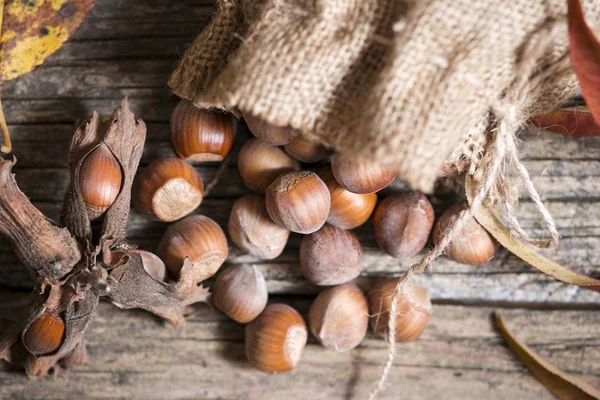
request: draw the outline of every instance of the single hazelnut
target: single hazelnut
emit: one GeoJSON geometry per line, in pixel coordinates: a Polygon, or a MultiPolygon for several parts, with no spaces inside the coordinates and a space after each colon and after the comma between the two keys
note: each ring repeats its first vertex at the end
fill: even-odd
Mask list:
{"type": "Polygon", "coordinates": [[[373,222],[375,237],[380,248],[388,254],[397,258],[415,256],[425,247],[435,219],[433,207],[427,198],[420,192],[412,191],[392,195],[379,202],[374,214],[373,222]]]}
{"type": "Polygon", "coordinates": [[[120,165],[115,157],[106,145],[102,144],[91,152],[84,160],[81,165],[79,172],[79,181],[80,191],[88,213],[90,220],[94,220],[103,215],[106,211],[114,202],[118,196],[121,190],[122,180],[122,173],[120,165]]]}
{"type": "Polygon", "coordinates": [[[276,146],[285,145],[294,139],[300,132],[290,127],[277,127],[270,124],[265,121],[246,112],[242,112],[242,115],[249,129],[254,136],[266,143],[276,146]]]}
{"type": "MultiPolygon", "coordinates": [[[[460,263],[471,265],[480,265],[486,263],[496,254],[498,247],[496,240],[473,218],[471,218],[446,248],[445,252],[448,257],[460,263]]],[[[443,236],[459,216],[462,211],[466,209],[466,205],[462,204],[456,204],[444,212],[437,221],[434,228],[434,244],[437,245],[443,236]]]]}
{"type": "Polygon", "coordinates": [[[330,225],[325,225],[318,231],[303,238],[300,248],[300,269],[304,277],[309,281],[317,285],[336,285],[345,283],[357,277],[361,270],[360,264],[362,255],[361,245],[355,235],[348,231],[337,228],[330,225]]]}
{"type": "Polygon", "coordinates": [[[332,154],[332,151],[315,141],[308,138],[304,135],[298,135],[290,142],[284,146],[285,151],[296,160],[305,163],[315,163],[324,160],[332,154]]]}
{"type": "Polygon", "coordinates": [[[263,275],[257,267],[253,265],[238,265],[227,267],[218,275],[214,284],[213,293],[213,302],[215,306],[237,322],[242,323],[246,323],[252,321],[263,311],[266,306],[268,298],[268,293],[266,283],[263,275]]]}
{"type": "Polygon", "coordinates": [[[220,111],[205,109],[199,109],[192,103],[182,99],[174,109],[171,119],[171,139],[173,148],[176,154],[181,158],[193,163],[221,161],[228,155],[232,148],[235,136],[235,118],[231,115],[220,111]]]}
{"type": "Polygon", "coordinates": [[[347,157],[343,157],[339,154],[335,154],[332,158],[331,162],[331,166],[334,177],[341,186],[353,193],[373,193],[382,189],[391,183],[396,178],[397,174],[395,170],[384,166],[377,162],[370,160],[364,160],[358,161],[347,157]]]}
{"type": "Polygon", "coordinates": [[[228,256],[228,246],[226,237],[220,226],[210,218],[200,215],[192,215],[169,226],[158,245],[157,255],[165,262],[169,276],[173,279],[178,279],[185,258],[188,257],[192,263],[197,283],[203,281],[215,274],[228,256]]]}
{"type": "Polygon", "coordinates": [[[326,185],[315,173],[306,171],[298,171],[280,175],[268,188],[266,192],[266,206],[268,214],[276,224],[293,232],[307,234],[317,231],[325,224],[330,210],[330,195],[326,185]]]}
{"type": "Polygon", "coordinates": [[[136,249],[131,251],[140,255],[142,262],[143,267],[146,272],[154,279],[162,282],[166,280],[167,276],[167,271],[166,267],[164,263],[158,256],[153,253],[143,250],[136,249]]]}
{"type": "MultiPolygon", "coordinates": [[[[397,296],[396,321],[395,329],[396,341],[401,342],[408,342],[416,340],[422,333],[425,329],[431,316],[432,307],[428,291],[424,288],[410,281],[404,284],[403,292],[397,296]]],[[[371,313],[371,326],[374,332],[382,335],[387,333],[391,307],[398,279],[386,279],[375,286],[372,291],[368,293],[369,308],[371,313]]]]}
{"type": "Polygon", "coordinates": [[[254,256],[261,259],[268,260],[278,257],[283,251],[287,242],[290,233],[288,229],[279,226],[272,221],[268,214],[266,209],[264,196],[256,194],[248,194],[238,199],[233,206],[228,223],[229,236],[236,246],[254,256]]]}
{"type": "Polygon", "coordinates": [[[23,336],[23,343],[28,351],[35,355],[44,355],[56,351],[61,345],[64,339],[65,333],[65,325],[62,319],[58,316],[53,315],[45,311],[28,327],[23,336]]]}
{"type": "Polygon", "coordinates": [[[272,304],[267,306],[260,316],[246,326],[245,337],[245,345],[246,355],[250,363],[260,370],[265,372],[274,373],[291,371],[297,364],[305,347],[307,340],[307,329],[304,320],[296,310],[286,304],[272,304]]]}
{"type": "Polygon", "coordinates": [[[319,172],[319,175],[327,186],[330,193],[331,201],[331,206],[329,215],[327,221],[330,224],[343,229],[353,229],[365,223],[373,212],[377,202],[377,195],[373,193],[360,194],[351,192],[343,188],[335,179],[330,168],[328,167],[319,172]]]}
{"type": "Polygon", "coordinates": [[[271,183],[282,173],[298,170],[300,167],[299,163],[288,155],[283,150],[255,139],[250,139],[241,148],[238,158],[238,168],[240,175],[246,186],[250,189],[255,191],[264,192],[271,183]]]}
{"type": "Polygon", "coordinates": [[[310,330],[323,346],[339,352],[343,352],[354,348],[360,344],[366,334],[369,323],[369,316],[367,299],[359,288],[354,284],[345,284],[326,289],[319,294],[309,309],[308,318],[310,330]]]}
{"type": "Polygon", "coordinates": [[[190,213],[200,205],[203,199],[204,189],[202,178],[194,168],[184,161],[176,158],[161,158],[156,160],[140,173],[134,182],[133,195],[133,202],[136,209],[141,213],[151,216],[156,219],[167,222],[171,222],[182,218],[190,213]]]}

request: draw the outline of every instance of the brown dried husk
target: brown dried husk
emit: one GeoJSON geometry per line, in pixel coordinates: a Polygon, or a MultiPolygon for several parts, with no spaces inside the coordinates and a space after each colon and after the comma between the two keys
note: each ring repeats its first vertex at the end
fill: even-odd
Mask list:
{"type": "MultiPolygon", "coordinates": [[[[416,189],[430,193],[442,169],[451,174],[465,172],[480,160],[488,140],[487,129],[495,120],[494,109],[522,70],[518,65],[533,61],[535,73],[547,72],[541,84],[528,88],[526,105],[518,111],[522,116],[551,109],[576,93],[577,83],[569,64],[566,16],[568,3],[563,0],[527,0],[474,2],[470,0],[352,0],[340,1],[272,0],[268,1],[220,0],[215,18],[189,48],[169,81],[174,93],[199,105],[252,113],[277,126],[290,125],[342,151],[362,157],[373,157],[397,165],[401,176],[416,189]],[[523,50],[536,34],[544,34],[548,24],[560,23],[560,32],[546,50],[534,60],[523,60],[523,50]]],[[[587,0],[583,3],[589,24],[600,26],[600,2],[587,0]]]]}

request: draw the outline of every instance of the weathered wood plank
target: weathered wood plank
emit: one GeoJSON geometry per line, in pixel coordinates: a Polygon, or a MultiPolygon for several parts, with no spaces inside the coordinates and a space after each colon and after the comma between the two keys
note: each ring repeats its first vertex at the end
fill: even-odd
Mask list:
{"type": "MultiPolygon", "coordinates": [[[[243,351],[243,328],[203,306],[196,306],[185,327],[178,329],[164,326],[150,315],[136,311],[121,311],[103,302],[86,336],[89,359],[86,364],[57,381],[49,378],[30,381],[4,365],[0,366],[0,398],[42,398],[50,394],[58,398],[176,398],[263,398],[267,392],[269,398],[302,399],[309,395],[315,399],[348,398],[364,398],[379,375],[386,352],[385,341],[371,335],[355,350],[345,353],[335,353],[318,346],[312,337],[297,369],[289,374],[267,375],[254,370],[246,363],[243,351]]],[[[401,345],[388,388],[380,398],[397,398],[398,389],[408,398],[430,399],[498,398],[502,399],[553,398],[519,363],[504,345],[492,325],[490,308],[451,306],[436,306],[430,325],[420,340],[414,343],[401,345]]],[[[596,334],[600,313],[593,311],[551,311],[503,310],[504,317],[516,333],[542,355],[569,372],[580,375],[593,385],[600,386],[600,342],[596,334]]],[[[309,304],[308,300],[286,298],[304,314],[309,304]]]]}

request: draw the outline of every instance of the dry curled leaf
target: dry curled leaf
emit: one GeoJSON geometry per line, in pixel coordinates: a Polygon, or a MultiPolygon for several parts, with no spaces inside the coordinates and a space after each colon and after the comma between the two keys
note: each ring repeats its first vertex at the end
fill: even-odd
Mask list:
{"type": "MultiPolygon", "coordinates": [[[[64,42],[82,22],[96,4],[96,0],[17,0],[0,2],[0,87],[4,81],[11,80],[31,71],[43,63],[45,59],[61,47],[64,42]]],[[[3,115],[0,112],[0,123],[4,136],[4,144],[1,151],[8,154],[11,150],[11,145],[3,115]]]]}
{"type": "Polygon", "coordinates": [[[587,24],[583,12],[580,0],[568,0],[568,14],[569,34],[571,63],[579,81],[583,96],[596,122],[600,125],[600,44],[587,24]]]}
{"type": "Polygon", "coordinates": [[[538,128],[569,136],[577,137],[600,136],[600,125],[596,123],[593,116],[587,107],[570,107],[555,110],[548,114],[535,116],[531,119],[531,123],[538,128]]]}
{"type": "Polygon", "coordinates": [[[553,394],[558,398],[567,400],[576,399],[580,400],[589,399],[600,399],[600,391],[579,378],[569,374],[561,370],[541,357],[526,345],[518,340],[507,328],[501,315],[496,312],[495,317],[497,326],[506,341],[513,352],[519,359],[540,382],[553,394]]]}
{"type": "MultiPolygon", "coordinates": [[[[545,257],[537,252],[534,247],[526,243],[510,233],[496,212],[484,206],[482,206],[473,212],[475,219],[503,246],[508,250],[538,270],[558,280],[566,283],[584,287],[591,290],[600,291],[600,280],[573,271],[545,257]]],[[[472,179],[467,176],[466,183],[466,189],[469,200],[473,196],[469,195],[474,192],[474,187],[472,179]]]]}

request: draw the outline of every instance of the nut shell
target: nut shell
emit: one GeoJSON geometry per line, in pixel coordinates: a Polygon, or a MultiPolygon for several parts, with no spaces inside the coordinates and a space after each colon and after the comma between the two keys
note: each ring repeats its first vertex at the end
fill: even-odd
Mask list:
{"type": "Polygon", "coordinates": [[[169,276],[173,279],[178,279],[185,258],[189,257],[192,263],[197,283],[203,281],[215,274],[228,256],[228,246],[226,237],[220,226],[210,218],[200,215],[192,215],[169,226],[158,246],[157,254],[165,263],[169,276]]]}
{"type": "Polygon", "coordinates": [[[326,185],[314,172],[300,171],[280,175],[268,188],[266,194],[266,206],[268,214],[276,224],[293,232],[307,234],[317,231],[325,224],[330,210],[330,195],[326,185]]]}
{"type": "Polygon", "coordinates": [[[317,142],[309,139],[304,135],[299,135],[290,142],[284,146],[285,151],[296,160],[305,163],[315,163],[323,160],[331,155],[333,151],[331,151],[317,142]]]}
{"type": "MultiPolygon", "coordinates": [[[[489,261],[496,253],[498,248],[498,244],[492,236],[472,217],[455,238],[445,250],[446,255],[457,262],[470,265],[480,265],[489,261]]],[[[443,234],[458,217],[461,211],[465,209],[467,205],[461,204],[457,204],[444,212],[439,218],[434,227],[434,244],[437,245],[441,240],[443,234]]]]}
{"type": "Polygon", "coordinates": [[[295,137],[299,135],[299,131],[289,127],[277,127],[272,125],[257,117],[245,112],[241,113],[249,129],[254,136],[266,143],[276,146],[282,146],[292,141],[295,137]]]}
{"type": "MultiPolygon", "coordinates": [[[[410,281],[405,284],[403,293],[399,295],[397,301],[396,324],[395,329],[397,342],[408,342],[416,340],[422,333],[425,329],[431,316],[432,307],[428,291],[424,288],[410,281]]],[[[388,332],[388,327],[391,305],[398,279],[387,279],[377,284],[368,295],[369,308],[371,313],[371,327],[375,333],[382,335],[388,332]]]]}
{"type": "Polygon", "coordinates": [[[135,180],[132,199],[135,207],[139,212],[151,216],[156,219],[167,222],[171,222],[182,218],[190,213],[200,205],[203,199],[204,189],[202,178],[194,168],[184,161],[176,158],[162,158],[156,160],[145,169],[135,180]]]}
{"type": "Polygon", "coordinates": [[[44,312],[28,327],[23,336],[23,342],[28,351],[36,355],[44,355],[56,351],[61,345],[64,339],[65,333],[65,325],[62,319],[47,312],[44,312]]]}
{"type": "Polygon", "coordinates": [[[173,149],[179,157],[193,163],[221,161],[228,155],[232,148],[235,136],[235,120],[233,116],[220,111],[196,108],[190,101],[182,100],[174,109],[171,119],[171,138],[173,149]]]}
{"type": "Polygon", "coordinates": [[[282,150],[278,148],[255,139],[250,139],[241,148],[238,158],[238,169],[243,181],[248,188],[255,191],[264,192],[267,188],[277,177],[283,173],[300,169],[299,163],[282,150]]]}
{"type": "Polygon", "coordinates": [[[309,309],[308,318],[310,330],[323,346],[339,352],[343,352],[354,348],[360,344],[366,334],[369,323],[368,303],[366,298],[360,289],[354,284],[346,284],[326,289],[319,294],[309,309]]]}
{"type": "Polygon", "coordinates": [[[433,207],[427,198],[419,192],[413,191],[391,195],[380,202],[374,214],[373,222],[375,237],[380,248],[390,255],[397,258],[414,256],[422,250],[427,243],[435,218],[433,207]]]}
{"type": "Polygon", "coordinates": [[[268,298],[267,286],[263,275],[257,267],[252,265],[237,265],[227,267],[217,276],[213,290],[213,302],[215,306],[234,320],[240,323],[246,323],[253,320],[265,309],[268,298]]]}
{"type": "Polygon", "coordinates": [[[228,224],[229,237],[239,248],[258,258],[267,260],[275,258],[282,253],[289,237],[290,232],[285,228],[279,226],[272,221],[269,216],[266,209],[264,196],[253,194],[249,194],[238,199],[233,206],[229,219],[228,224]]]}
{"type": "Polygon", "coordinates": [[[245,345],[246,355],[251,364],[260,370],[271,373],[287,372],[293,369],[298,362],[305,347],[307,339],[307,331],[305,322],[298,312],[288,305],[282,304],[270,304],[259,317],[246,326],[246,338],[245,345]]]}
{"type": "Polygon", "coordinates": [[[89,217],[93,220],[99,217],[111,206],[118,196],[120,192],[122,183],[122,173],[121,168],[117,160],[106,145],[102,144],[91,152],[84,160],[81,165],[79,172],[79,182],[82,198],[87,207],[89,217]]]}
{"type": "Polygon", "coordinates": [[[351,192],[343,188],[335,179],[329,167],[320,171],[319,175],[327,186],[329,190],[331,199],[331,206],[329,215],[327,221],[330,224],[342,229],[353,229],[365,223],[371,215],[377,203],[377,195],[374,193],[360,194],[351,192]]]}
{"type": "Polygon", "coordinates": [[[341,186],[353,193],[374,193],[384,188],[392,182],[397,177],[397,171],[370,160],[363,160],[359,161],[343,157],[336,153],[332,158],[331,162],[331,166],[334,177],[341,186]]]}
{"type": "Polygon", "coordinates": [[[163,261],[156,255],[148,251],[135,249],[133,252],[139,254],[141,258],[144,269],[152,278],[158,281],[165,281],[167,277],[167,270],[165,265],[163,261]]]}
{"type": "Polygon", "coordinates": [[[304,277],[309,281],[317,285],[336,285],[345,283],[357,277],[361,270],[360,264],[362,255],[361,245],[355,235],[348,231],[337,228],[330,225],[326,225],[318,231],[303,238],[300,248],[300,269],[304,277]]]}

